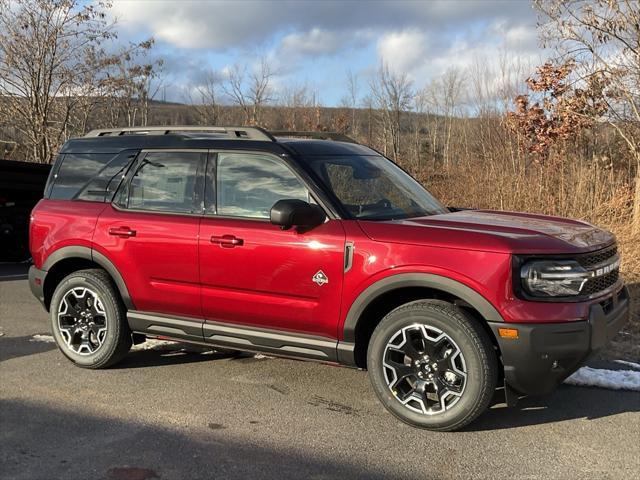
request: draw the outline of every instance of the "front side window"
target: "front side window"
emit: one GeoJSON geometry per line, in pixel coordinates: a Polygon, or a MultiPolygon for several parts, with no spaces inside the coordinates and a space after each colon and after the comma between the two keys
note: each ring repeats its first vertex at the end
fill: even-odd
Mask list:
{"type": "Polygon", "coordinates": [[[265,154],[239,153],[219,153],[217,157],[216,174],[216,192],[217,214],[223,216],[230,216],[269,219],[272,206],[279,200],[284,199],[297,199],[309,201],[309,194],[306,188],[287,166],[280,160],[265,154]]]}
{"type": "Polygon", "coordinates": [[[126,207],[131,209],[181,213],[190,213],[196,211],[195,198],[198,169],[204,154],[197,152],[149,152],[144,156],[130,182],[126,207]]]}
{"type": "Polygon", "coordinates": [[[381,156],[372,155],[368,156],[350,155],[333,157],[321,156],[308,157],[308,160],[316,174],[321,178],[327,189],[332,191],[345,208],[354,218],[372,220],[389,220],[425,216],[449,212],[415,180],[391,161],[381,156]]]}

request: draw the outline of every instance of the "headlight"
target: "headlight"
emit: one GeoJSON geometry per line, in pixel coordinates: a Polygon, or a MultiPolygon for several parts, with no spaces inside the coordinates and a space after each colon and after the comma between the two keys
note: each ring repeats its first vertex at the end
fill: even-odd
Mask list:
{"type": "Polygon", "coordinates": [[[523,287],[529,295],[539,297],[564,297],[580,295],[582,288],[589,278],[593,276],[593,272],[587,270],[581,266],[578,262],[570,260],[541,260],[539,261],[532,261],[523,265],[520,272],[523,287]]]}

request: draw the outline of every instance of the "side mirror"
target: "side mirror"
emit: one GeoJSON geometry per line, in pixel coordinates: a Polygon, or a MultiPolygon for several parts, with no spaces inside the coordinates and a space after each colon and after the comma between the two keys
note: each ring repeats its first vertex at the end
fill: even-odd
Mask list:
{"type": "Polygon", "coordinates": [[[295,226],[300,230],[309,230],[323,223],[327,217],[324,212],[318,205],[312,205],[304,201],[296,199],[284,199],[276,202],[270,210],[270,220],[272,224],[280,226],[284,230],[289,229],[295,226]]]}

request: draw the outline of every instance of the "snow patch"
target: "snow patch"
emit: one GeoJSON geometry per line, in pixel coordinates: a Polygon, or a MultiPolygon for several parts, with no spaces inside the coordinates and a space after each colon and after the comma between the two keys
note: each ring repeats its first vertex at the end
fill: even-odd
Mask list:
{"type": "Polygon", "coordinates": [[[256,359],[267,359],[271,358],[269,356],[258,353],[254,355],[255,360],[256,359]]]}
{"type": "Polygon", "coordinates": [[[623,360],[615,360],[615,362],[621,364],[631,367],[635,369],[640,370],[640,364],[629,361],[623,360]]]}
{"type": "Polygon", "coordinates": [[[577,386],[590,386],[618,390],[622,389],[625,390],[640,391],[640,371],[624,370],[619,371],[604,369],[597,369],[589,367],[582,367],[571,376],[565,380],[565,383],[577,386]]]}
{"type": "Polygon", "coordinates": [[[177,342],[171,341],[154,339],[148,338],[145,342],[134,346],[131,350],[147,350],[164,349],[164,347],[177,345],[177,342]]]}
{"type": "Polygon", "coordinates": [[[40,342],[51,343],[55,343],[55,340],[53,336],[49,335],[39,334],[37,334],[32,336],[32,338],[28,341],[33,342],[40,342]]]}

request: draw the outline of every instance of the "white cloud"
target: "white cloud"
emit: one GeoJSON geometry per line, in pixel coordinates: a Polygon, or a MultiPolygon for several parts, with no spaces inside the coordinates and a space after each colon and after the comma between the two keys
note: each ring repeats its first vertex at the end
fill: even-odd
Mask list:
{"type": "Polygon", "coordinates": [[[534,66],[541,63],[542,52],[537,46],[535,23],[527,24],[510,22],[501,18],[487,24],[482,28],[477,27],[472,31],[468,28],[457,31],[446,40],[414,28],[388,32],[379,37],[377,46],[378,62],[383,62],[396,71],[406,73],[418,89],[443,76],[451,69],[457,70],[465,79],[461,101],[465,103],[469,99],[478,100],[478,88],[483,88],[482,101],[493,102],[515,95],[514,91],[523,89],[523,80],[532,73],[534,66]]]}
{"type": "MultiPolygon", "coordinates": [[[[166,69],[179,77],[199,75],[211,56],[218,55],[222,65],[240,63],[250,67],[257,50],[267,52],[268,61],[280,78],[274,78],[272,83],[292,79],[299,81],[307,75],[315,82],[337,81],[333,78],[324,78],[309,65],[323,65],[324,72],[337,72],[341,69],[374,70],[384,61],[392,70],[407,73],[417,89],[453,67],[465,70],[479,63],[493,71],[498,71],[505,58],[516,59],[522,64],[535,64],[540,57],[535,26],[535,16],[528,1],[470,0],[407,1],[403,0],[368,2],[353,0],[300,1],[282,0],[267,1],[249,0],[231,2],[209,1],[114,0],[113,12],[118,18],[124,37],[155,36],[158,49],[176,57],[175,62],[166,63],[166,69]],[[364,51],[370,59],[364,66],[364,51]]],[[[500,79],[492,79],[494,91],[500,89],[500,79]]]]}
{"type": "Polygon", "coordinates": [[[473,0],[420,2],[403,0],[368,3],[356,0],[303,2],[290,0],[277,0],[273,1],[249,0],[231,2],[211,1],[114,0],[113,11],[121,25],[131,31],[144,26],[153,35],[178,47],[189,48],[212,48],[216,49],[233,48],[249,43],[264,42],[273,37],[274,33],[285,31],[306,32],[320,40],[329,32],[339,32],[352,35],[363,30],[372,29],[383,32],[391,30],[417,29],[443,33],[462,25],[474,22],[492,21],[496,18],[515,19],[532,15],[528,2],[491,0],[481,1],[473,0]]]}
{"type": "Polygon", "coordinates": [[[232,72],[233,66],[229,65],[225,65],[220,71],[221,75],[225,78],[228,78],[232,72]]]}
{"type": "Polygon", "coordinates": [[[520,45],[530,46],[533,43],[537,43],[537,34],[534,28],[532,28],[529,26],[519,25],[511,28],[508,28],[505,32],[505,37],[506,43],[513,46],[520,45]]]}
{"type": "Polygon", "coordinates": [[[115,0],[111,11],[119,24],[131,33],[142,27],[146,29],[158,40],[164,41],[178,48],[205,48],[222,49],[236,47],[246,42],[262,38],[270,33],[271,26],[267,18],[270,8],[268,2],[238,2],[224,5],[217,2],[187,1],[167,1],[115,0]],[[267,20],[262,23],[261,18],[267,20]]]}
{"type": "Polygon", "coordinates": [[[413,28],[397,32],[392,32],[382,35],[378,41],[377,48],[380,60],[392,70],[398,72],[409,72],[414,71],[417,67],[422,65],[428,58],[428,39],[427,34],[419,30],[413,28]]]}
{"type": "Polygon", "coordinates": [[[284,37],[280,46],[281,53],[285,55],[316,55],[333,54],[340,50],[344,45],[345,40],[343,36],[337,33],[317,28],[314,28],[307,32],[290,34],[284,37]]]}
{"type": "Polygon", "coordinates": [[[488,29],[488,34],[494,37],[500,38],[505,47],[514,49],[530,51],[538,49],[538,38],[535,22],[525,23],[515,23],[502,19],[493,22],[488,29]]]}

